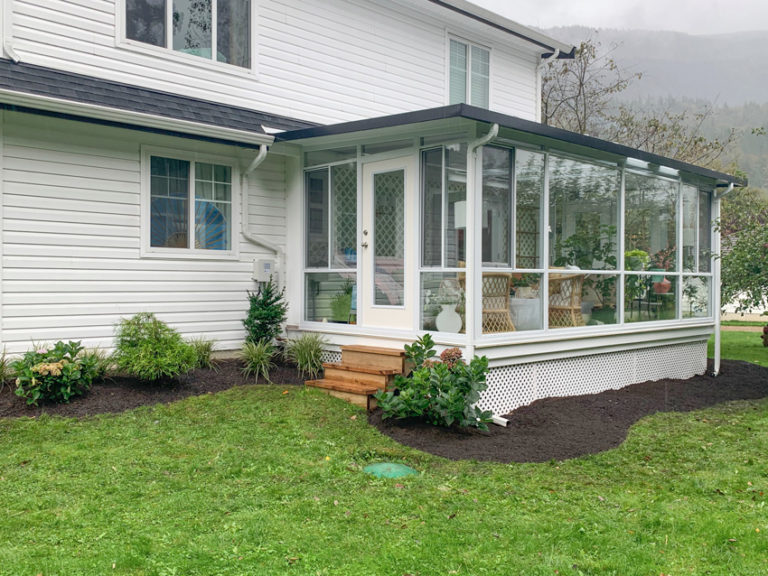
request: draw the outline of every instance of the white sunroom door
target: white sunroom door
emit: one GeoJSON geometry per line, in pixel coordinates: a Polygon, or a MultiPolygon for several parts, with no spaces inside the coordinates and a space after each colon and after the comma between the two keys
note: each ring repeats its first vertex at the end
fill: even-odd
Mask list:
{"type": "Polygon", "coordinates": [[[406,157],[363,164],[363,200],[362,204],[363,228],[361,239],[362,279],[359,287],[362,310],[360,321],[365,326],[402,329],[411,329],[415,323],[415,309],[412,292],[414,218],[411,203],[416,184],[416,171],[413,157],[406,157]]]}

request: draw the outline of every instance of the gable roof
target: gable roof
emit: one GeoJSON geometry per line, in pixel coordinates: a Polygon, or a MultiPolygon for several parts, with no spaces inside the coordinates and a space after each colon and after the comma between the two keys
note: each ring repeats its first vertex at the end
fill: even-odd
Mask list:
{"type": "Polygon", "coordinates": [[[35,65],[0,59],[0,104],[5,108],[41,111],[88,121],[99,121],[134,128],[138,127],[171,133],[181,133],[187,136],[201,136],[206,139],[232,143],[268,144],[273,140],[263,129],[264,125],[283,130],[306,128],[315,124],[290,118],[183,96],[35,65]]]}
{"type": "Polygon", "coordinates": [[[597,151],[621,158],[632,158],[655,165],[663,166],[705,178],[739,186],[747,186],[747,180],[724,173],[647,152],[612,142],[576,133],[531,121],[464,104],[458,104],[412,112],[324,126],[320,126],[284,132],[276,135],[276,142],[288,142],[328,136],[334,136],[443,120],[461,118],[487,124],[496,124],[515,133],[534,138],[535,142],[556,148],[558,144],[567,144],[570,149],[586,151],[597,151]]]}

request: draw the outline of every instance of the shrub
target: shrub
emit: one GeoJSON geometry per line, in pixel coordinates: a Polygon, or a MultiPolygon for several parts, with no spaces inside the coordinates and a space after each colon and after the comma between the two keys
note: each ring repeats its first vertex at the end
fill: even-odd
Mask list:
{"type": "Polygon", "coordinates": [[[0,391],[4,390],[5,383],[9,380],[14,376],[14,372],[12,368],[12,364],[7,356],[5,346],[0,357],[0,391]]]}
{"type": "Polygon", "coordinates": [[[29,351],[19,360],[13,362],[12,368],[16,374],[16,395],[26,398],[28,404],[37,405],[38,401],[68,402],[71,397],[81,395],[89,389],[93,381],[99,377],[98,358],[92,354],[84,353],[80,342],[71,341],[67,343],[60,341],[51,348],[40,345],[29,351]]]}
{"type": "Polygon", "coordinates": [[[322,359],[323,347],[326,342],[322,335],[314,333],[304,333],[298,338],[289,340],[286,344],[284,356],[290,361],[295,363],[302,377],[306,375],[313,379],[317,377],[322,367],[322,359]]]}
{"type": "Polygon", "coordinates": [[[196,355],[196,362],[195,367],[198,368],[216,369],[217,364],[212,358],[212,354],[214,350],[215,342],[214,340],[204,338],[201,336],[189,340],[188,343],[195,351],[196,355]]]}
{"type": "Polygon", "coordinates": [[[266,340],[255,342],[245,342],[240,353],[240,357],[244,364],[242,371],[245,377],[249,377],[254,376],[257,383],[260,376],[263,376],[267,382],[270,382],[269,377],[269,371],[275,365],[271,362],[275,352],[272,343],[266,340]]]}
{"type": "Polygon", "coordinates": [[[116,365],[119,370],[144,380],[152,381],[174,378],[193,369],[197,361],[195,349],[184,341],[179,333],[158,319],[151,313],[139,313],[129,319],[122,319],[116,329],[116,350],[113,356],[116,365]]]}
{"type": "Polygon", "coordinates": [[[444,351],[442,362],[435,360],[434,344],[429,334],[425,334],[411,346],[406,346],[406,356],[416,367],[408,377],[396,376],[393,391],[380,391],[375,395],[383,413],[383,418],[396,418],[417,417],[431,424],[448,427],[454,425],[465,427],[475,427],[486,430],[492,412],[481,410],[475,406],[480,398],[480,392],[486,389],[487,358],[475,356],[468,364],[463,361],[457,348],[444,351]]]}
{"type": "Polygon", "coordinates": [[[271,277],[269,281],[260,286],[256,293],[248,291],[248,298],[250,304],[248,314],[243,323],[247,333],[246,338],[247,342],[257,343],[263,340],[271,342],[281,333],[281,325],[286,319],[288,305],[284,300],[284,289],[279,292],[271,277]]]}

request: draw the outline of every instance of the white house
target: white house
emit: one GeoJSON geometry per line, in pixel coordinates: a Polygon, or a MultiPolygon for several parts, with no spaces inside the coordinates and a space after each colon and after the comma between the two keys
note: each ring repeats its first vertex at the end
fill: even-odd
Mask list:
{"type": "Polygon", "coordinates": [[[716,327],[718,274],[712,255],[718,244],[711,227],[722,192],[742,183],[738,178],[538,124],[541,65],[547,58],[572,58],[574,48],[462,0],[2,0],[0,72],[0,342],[10,354],[24,352],[32,341],[82,340],[85,345],[110,347],[116,321],[140,311],[151,311],[186,335],[213,338],[222,351],[241,346],[248,291],[271,270],[287,290],[290,332],[314,331],[326,334],[331,358],[344,343],[398,347],[429,330],[439,344],[489,356],[492,368],[483,406],[500,413],[543,396],[591,392],[667,376],[687,377],[706,370],[706,341],[716,327]]]}

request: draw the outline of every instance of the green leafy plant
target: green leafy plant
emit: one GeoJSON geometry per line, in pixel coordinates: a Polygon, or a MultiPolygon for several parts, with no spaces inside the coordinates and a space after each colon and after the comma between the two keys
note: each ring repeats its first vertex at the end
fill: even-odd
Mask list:
{"type": "Polygon", "coordinates": [[[286,319],[288,306],[284,299],[284,289],[279,291],[271,276],[269,281],[261,285],[256,292],[248,291],[249,309],[247,316],[243,322],[246,332],[246,341],[256,343],[265,340],[271,342],[281,333],[281,325],[286,319]]]}
{"type": "Polygon", "coordinates": [[[5,383],[13,377],[15,373],[14,372],[11,365],[12,364],[7,355],[5,347],[0,355],[0,391],[4,390],[5,383]]]}
{"type": "Polygon", "coordinates": [[[453,425],[486,429],[492,412],[480,410],[476,405],[480,398],[480,393],[487,388],[486,380],[488,361],[486,357],[474,357],[468,364],[464,362],[458,349],[449,349],[444,352],[439,362],[435,360],[434,344],[430,335],[426,334],[410,346],[405,346],[406,356],[416,367],[408,377],[400,376],[395,377],[394,390],[377,392],[376,397],[385,419],[415,417],[434,425],[449,427],[453,425]]]}
{"type": "Polygon", "coordinates": [[[215,341],[201,336],[189,340],[188,343],[195,351],[196,355],[196,361],[195,368],[201,368],[212,369],[216,370],[217,366],[216,362],[211,358],[215,347],[215,341]]]}
{"type": "Polygon", "coordinates": [[[98,357],[93,354],[84,353],[84,349],[79,342],[71,341],[67,343],[59,341],[51,348],[44,345],[37,345],[20,359],[12,363],[12,368],[16,375],[16,395],[26,398],[27,404],[37,405],[38,401],[68,402],[72,397],[84,394],[90,387],[93,381],[100,377],[99,372],[98,357]]]}
{"type": "Polygon", "coordinates": [[[350,318],[352,294],[354,285],[351,279],[346,279],[344,284],[338,292],[333,297],[330,302],[331,311],[332,313],[331,317],[333,321],[345,323],[349,322],[350,318]]]}
{"type": "Polygon", "coordinates": [[[266,340],[262,340],[258,342],[245,342],[241,350],[239,355],[244,364],[242,372],[246,377],[254,377],[257,383],[260,376],[263,376],[267,382],[270,382],[269,377],[269,371],[274,365],[272,361],[275,353],[275,350],[271,342],[266,340]]]}
{"type": "Polygon", "coordinates": [[[152,381],[174,378],[193,369],[197,361],[195,348],[185,342],[178,332],[156,318],[153,313],[138,313],[130,319],[124,319],[117,325],[115,343],[116,349],[113,358],[118,370],[145,380],[152,381]]]}
{"type": "Polygon", "coordinates": [[[303,378],[307,374],[311,379],[315,379],[318,375],[322,368],[322,355],[326,341],[322,335],[314,333],[304,333],[300,337],[288,340],[285,346],[284,357],[295,364],[303,378]]]}

